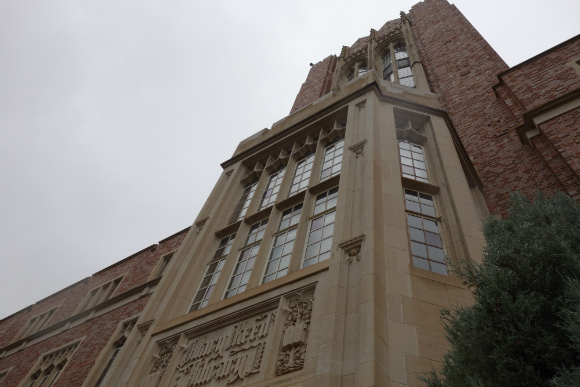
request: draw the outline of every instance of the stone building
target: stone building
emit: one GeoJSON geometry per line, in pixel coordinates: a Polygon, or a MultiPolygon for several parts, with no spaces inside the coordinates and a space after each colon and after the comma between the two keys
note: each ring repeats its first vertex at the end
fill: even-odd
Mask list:
{"type": "Polygon", "coordinates": [[[510,191],[561,190],[578,199],[579,192],[580,80],[580,35],[510,69],[455,7],[442,0],[425,0],[395,19],[313,66],[288,116],[241,142],[230,159],[222,163],[223,172],[193,226],[0,322],[0,386],[98,386],[420,386],[416,373],[436,367],[447,346],[439,320],[439,308],[470,303],[470,292],[448,271],[443,258],[480,260],[484,241],[479,228],[488,213],[505,212],[510,191]]]}

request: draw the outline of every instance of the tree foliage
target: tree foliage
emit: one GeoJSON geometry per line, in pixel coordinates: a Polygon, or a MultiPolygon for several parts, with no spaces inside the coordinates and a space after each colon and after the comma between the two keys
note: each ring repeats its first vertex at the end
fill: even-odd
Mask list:
{"type": "Polygon", "coordinates": [[[473,305],[452,310],[442,310],[442,318],[451,348],[444,356],[441,369],[421,376],[429,387],[549,387],[580,386],[580,207],[564,193],[548,198],[540,194],[532,202],[520,194],[513,194],[508,219],[489,218],[484,227],[486,242],[482,263],[462,262],[453,269],[472,290],[475,301],[473,305]]]}

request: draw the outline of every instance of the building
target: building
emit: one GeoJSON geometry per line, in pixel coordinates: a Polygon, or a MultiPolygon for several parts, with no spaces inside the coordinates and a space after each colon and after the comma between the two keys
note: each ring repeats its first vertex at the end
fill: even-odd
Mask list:
{"type": "Polygon", "coordinates": [[[484,241],[479,228],[487,214],[505,211],[510,191],[563,190],[576,199],[579,195],[580,77],[580,35],[510,69],[454,6],[442,0],[426,0],[341,51],[313,65],[288,116],[239,143],[193,226],[25,309],[0,321],[0,386],[60,387],[77,386],[420,386],[415,373],[435,367],[447,347],[439,321],[439,308],[470,303],[470,293],[457,278],[448,274],[443,258],[479,260],[484,241]]]}

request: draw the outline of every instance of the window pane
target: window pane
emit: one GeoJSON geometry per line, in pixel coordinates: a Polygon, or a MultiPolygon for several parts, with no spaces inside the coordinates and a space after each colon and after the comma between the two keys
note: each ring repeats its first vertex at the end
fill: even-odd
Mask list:
{"type": "Polygon", "coordinates": [[[325,152],[324,164],[321,169],[321,174],[320,181],[324,180],[340,173],[341,167],[342,153],[342,149],[344,145],[344,139],[339,139],[332,144],[326,147],[325,152]]]}
{"type": "Polygon", "coordinates": [[[429,270],[429,265],[428,260],[413,256],[413,264],[414,266],[422,269],[429,270]]]}
{"type": "Polygon", "coordinates": [[[446,267],[444,264],[437,263],[435,262],[431,262],[432,271],[439,274],[448,275],[446,267]]]}

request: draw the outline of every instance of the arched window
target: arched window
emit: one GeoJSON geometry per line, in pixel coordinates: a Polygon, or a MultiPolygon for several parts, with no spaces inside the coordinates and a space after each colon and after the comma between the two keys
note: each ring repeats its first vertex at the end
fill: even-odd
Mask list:
{"type": "Polygon", "coordinates": [[[400,42],[393,45],[386,49],[382,56],[383,68],[383,79],[393,82],[397,82],[408,87],[415,87],[412,73],[410,60],[405,43],[400,42]],[[393,66],[393,61],[395,62],[395,66],[393,66]]]}
{"type": "Polygon", "coordinates": [[[390,49],[388,49],[384,52],[383,57],[383,79],[393,82],[395,81],[394,76],[392,62],[390,49]]]}
{"type": "Polygon", "coordinates": [[[415,87],[412,74],[411,67],[410,59],[407,52],[406,45],[403,43],[398,43],[394,48],[395,58],[397,62],[398,75],[400,84],[411,87],[415,87]]]}

